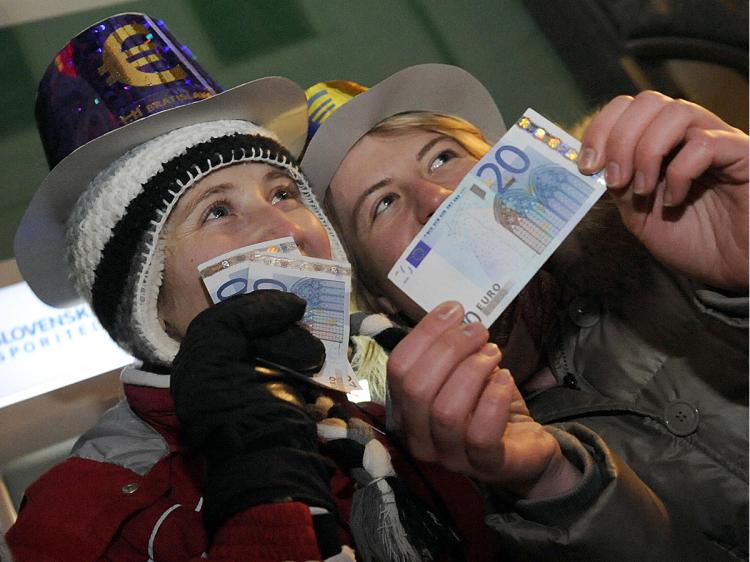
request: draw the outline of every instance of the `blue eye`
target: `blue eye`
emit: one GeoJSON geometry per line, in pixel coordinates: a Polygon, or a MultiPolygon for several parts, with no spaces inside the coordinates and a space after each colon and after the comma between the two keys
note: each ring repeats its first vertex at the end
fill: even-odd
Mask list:
{"type": "Polygon", "coordinates": [[[272,189],[270,202],[274,205],[287,200],[300,200],[300,194],[298,188],[291,178],[285,177],[283,181],[276,184],[276,187],[272,189]]]}
{"type": "Polygon", "coordinates": [[[440,152],[437,157],[430,162],[430,171],[432,172],[441,167],[451,160],[457,156],[455,152],[451,150],[445,150],[440,152]]]}
{"type": "Polygon", "coordinates": [[[373,219],[377,218],[380,214],[384,212],[394,203],[397,198],[394,194],[389,194],[380,199],[375,206],[373,212],[373,219]]]}
{"type": "Polygon", "coordinates": [[[283,201],[294,198],[296,196],[285,189],[280,189],[274,193],[271,199],[272,204],[276,204],[283,201]]]}
{"type": "Polygon", "coordinates": [[[231,213],[227,204],[223,202],[219,202],[212,205],[208,210],[205,216],[205,221],[216,220],[227,216],[231,213]]]}

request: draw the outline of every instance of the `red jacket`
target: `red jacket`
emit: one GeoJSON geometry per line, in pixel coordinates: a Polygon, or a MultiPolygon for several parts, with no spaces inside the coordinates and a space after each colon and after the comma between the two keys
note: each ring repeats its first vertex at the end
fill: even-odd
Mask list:
{"type": "MultiPolygon", "coordinates": [[[[308,505],[296,502],[255,506],[234,516],[217,532],[210,544],[203,528],[201,486],[204,468],[202,459],[185,448],[180,440],[179,426],[168,389],[125,384],[127,403],[137,417],[134,422],[155,431],[154,436],[163,445],[163,452],[156,452],[125,424],[111,425],[99,433],[125,444],[122,450],[106,451],[94,461],[91,447],[85,458],[74,456],[52,469],[28,488],[17,522],[7,533],[7,540],[16,561],[51,562],[98,560],[136,561],[249,560],[256,562],[284,560],[321,560],[308,505]],[[139,467],[139,456],[161,458],[146,461],[147,470],[126,468],[122,465],[139,467]]],[[[484,525],[484,514],[477,490],[468,479],[433,466],[410,461],[384,440],[400,478],[412,492],[434,505],[432,494],[437,493],[465,540],[467,560],[496,560],[493,532],[484,525]]],[[[346,527],[355,485],[347,473],[337,469],[330,484],[337,500],[342,544],[354,545],[346,527]]],[[[356,405],[347,403],[349,410],[375,425],[382,422],[383,407],[367,405],[367,416],[363,416],[356,405]]]]}

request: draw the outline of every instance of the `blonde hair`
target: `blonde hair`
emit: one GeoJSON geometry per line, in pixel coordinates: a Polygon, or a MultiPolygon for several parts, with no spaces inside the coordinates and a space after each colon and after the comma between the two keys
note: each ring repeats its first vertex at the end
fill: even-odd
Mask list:
{"type": "Polygon", "coordinates": [[[463,146],[472,157],[479,159],[492,147],[477,127],[465,120],[459,117],[429,112],[410,112],[395,115],[385,119],[373,127],[368,134],[379,136],[397,135],[410,130],[417,129],[441,134],[453,139],[463,146]]]}
{"type": "MultiPolygon", "coordinates": [[[[396,136],[416,129],[440,134],[455,140],[474,158],[479,159],[492,147],[478,128],[461,118],[432,112],[416,111],[394,115],[383,120],[372,128],[367,134],[378,136],[396,136]]],[[[354,305],[357,309],[371,313],[378,312],[392,314],[398,311],[385,310],[376,298],[374,288],[370,282],[359,274],[362,268],[346,237],[334,208],[330,188],[323,201],[324,210],[337,232],[352,263],[353,271],[353,297],[354,305]]]]}

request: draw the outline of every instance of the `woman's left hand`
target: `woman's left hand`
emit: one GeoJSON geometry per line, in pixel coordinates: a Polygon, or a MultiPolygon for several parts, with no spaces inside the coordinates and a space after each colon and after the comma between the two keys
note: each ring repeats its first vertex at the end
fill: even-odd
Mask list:
{"type": "Polygon", "coordinates": [[[394,420],[402,432],[410,452],[419,460],[437,463],[450,470],[461,473],[520,497],[541,498],[553,496],[569,490],[579,483],[581,474],[564,456],[556,439],[531,417],[509,371],[497,367],[502,354],[495,344],[487,344],[488,331],[479,324],[462,325],[463,310],[459,303],[445,303],[426,315],[410,333],[393,350],[388,363],[388,381],[394,420]]]}
{"type": "Polygon", "coordinates": [[[620,96],[611,101],[595,116],[584,135],[579,167],[583,173],[593,173],[605,167],[608,187],[618,206],[625,225],[660,262],[696,279],[718,288],[747,289],[748,282],[748,136],[727,124],[705,108],[683,100],[676,100],[649,90],[634,97],[620,96]]]}

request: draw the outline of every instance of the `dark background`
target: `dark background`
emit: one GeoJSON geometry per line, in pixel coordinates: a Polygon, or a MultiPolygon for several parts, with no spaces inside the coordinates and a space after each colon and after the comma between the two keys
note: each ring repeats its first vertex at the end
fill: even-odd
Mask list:
{"type": "Polygon", "coordinates": [[[737,126],[747,129],[747,2],[679,0],[578,0],[562,2],[555,0],[354,0],[158,0],[130,2],[107,0],[81,0],[61,2],[0,0],[0,160],[3,172],[0,182],[0,260],[12,257],[12,238],[23,211],[47,169],[33,120],[36,84],[48,64],[69,38],[99,20],[115,13],[137,11],[165,20],[172,32],[190,47],[200,62],[225,88],[265,75],[284,74],[305,87],[320,80],[351,79],[369,85],[408,65],[426,62],[443,62],[463,66],[486,84],[508,121],[530,106],[567,127],[616,94],[654,88],[699,101],[715,109],[737,126]]]}

